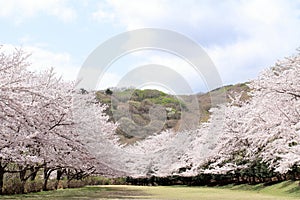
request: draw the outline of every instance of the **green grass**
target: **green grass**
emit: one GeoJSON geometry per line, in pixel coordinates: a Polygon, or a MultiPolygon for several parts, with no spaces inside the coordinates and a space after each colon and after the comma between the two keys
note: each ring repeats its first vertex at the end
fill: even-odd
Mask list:
{"type": "Polygon", "coordinates": [[[7,200],[57,200],[78,199],[115,199],[121,199],[128,198],[132,199],[141,197],[142,196],[146,196],[147,194],[141,190],[135,189],[135,187],[121,186],[87,186],[87,187],[72,189],[61,189],[54,191],[45,191],[37,193],[33,193],[21,195],[0,196],[0,199],[7,200]]]}
{"type": "Polygon", "coordinates": [[[285,183],[273,185],[274,186],[265,187],[261,185],[253,186],[245,185],[237,186],[215,187],[185,187],[179,186],[151,188],[148,192],[155,197],[159,199],[167,199],[171,200],[175,199],[186,200],[213,200],[217,199],[228,200],[281,200],[300,199],[300,195],[298,183],[292,182],[285,182],[285,183]]]}
{"type": "Polygon", "coordinates": [[[261,184],[260,184],[253,186],[248,185],[232,186],[229,185],[225,187],[232,189],[230,190],[235,190],[252,191],[264,194],[273,195],[280,197],[284,197],[288,196],[291,197],[295,197],[296,199],[300,199],[300,190],[299,181],[296,182],[292,181],[288,181],[284,182],[272,185],[273,186],[268,186],[266,187],[261,184]]]}
{"type": "Polygon", "coordinates": [[[13,200],[17,199],[32,200],[44,200],[87,199],[98,199],[96,200],[105,199],[154,199],[183,200],[213,200],[217,199],[228,200],[285,200],[300,199],[300,191],[299,182],[289,181],[266,187],[262,185],[241,185],[235,186],[231,185],[219,187],[198,187],[176,186],[161,186],[157,187],[137,186],[92,186],[76,189],[69,189],[36,193],[23,195],[4,196],[0,196],[0,199],[13,200]]]}

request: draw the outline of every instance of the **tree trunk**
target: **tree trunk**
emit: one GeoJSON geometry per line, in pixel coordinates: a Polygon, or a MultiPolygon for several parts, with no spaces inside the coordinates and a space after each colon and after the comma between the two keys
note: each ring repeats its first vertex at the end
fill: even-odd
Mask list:
{"type": "Polygon", "coordinates": [[[19,177],[21,181],[21,193],[24,194],[25,192],[25,184],[27,179],[25,178],[26,174],[26,168],[24,169],[21,167],[19,167],[20,171],[19,173],[19,177]]]}
{"type": "Polygon", "coordinates": [[[59,182],[64,172],[64,170],[60,169],[57,170],[57,175],[55,188],[57,191],[59,183],[59,182]]]}
{"type": "Polygon", "coordinates": [[[75,168],[75,172],[72,172],[72,169],[68,169],[66,170],[67,178],[67,187],[70,188],[70,183],[75,177],[75,175],[77,172],[75,168]]]}
{"type": "Polygon", "coordinates": [[[3,164],[2,162],[2,158],[0,158],[0,195],[4,194],[3,193],[2,189],[3,191],[4,179],[5,169],[7,165],[8,164],[3,164]]]}
{"type": "Polygon", "coordinates": [[[47,188],[47,184],[50,176],[53,170],[54,169],[50,169],[45,166],[44,169],[44,180],[43,187],[43,191],[47,191],[48,189],[47,188]]]}
{"type": "Polygon", "coordinates": [[[2,191],[4,180],[4,175],[5,171],[4,170],[4,166],[3,168],[0,162],[0,195],[4,194],[3,193],[2,191]]]}
{"type": "Polygon", "coordinates": [[[37,173],[39,170],[40,169],[36,167],[32,167],[30,168],[31,174],[30,180],[33,181],[34,181],[37,175],[37,173]]]}

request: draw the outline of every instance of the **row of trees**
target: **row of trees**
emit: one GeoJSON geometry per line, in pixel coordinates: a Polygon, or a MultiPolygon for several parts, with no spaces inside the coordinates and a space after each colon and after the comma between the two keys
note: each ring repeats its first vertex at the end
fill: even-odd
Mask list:
{"type": "Polygon", "coordinates": [[[127,147],[128,154],[135,155],[125,161],[128,170],[138,177],[147,177],[156,176],[160,177],[171,176],[203,176],[205,180],[212,175],[218,179],[226,177],[232,181],[253,183],[258,182],[265,182],[290,178],[296,179],[300,178],[299,168],[300,164],[300,55],[298,54],[277,62],[274,66],[262,72],[260,76],[249,83],[251,98],[245,101],[240,101],[242,94],[231,94],[231,103],[211,109],[211,117],[209,121],[203,124],[196,130],[175,133],[171,131],[164,132],[141,141],[132,146],[127,147]]]}
{"type": "MultiPolygon", "coordinates": [[[[220,142],[215,150],[215,156],[211,160],[212,163],[207,170],[208,173],[223,171],[233,173],[242,169],[252,168],[266,166],[269,171],[281,174],[286,174],[292,172],[297,172],[300,164],[300,54],[285,59],[285,60],[277,62],[275,66],[264,71],[256,80],[252,81],[249,85],[252,90],[250,94],[252,98],[246,102],[234,101],[231,105],[226,108],[226,115],[225,126],[221,137],[220,142]]],[[[253,174],[255,176],[260,174],[253,174]]]]}
{"type": "Polygon", "coordinates": [[[24,185],[28,179],[33,180],[35,179],[39,171],[43,171],[44,184],[43,189],[47,190],[47,182],[51,174],[55,171],[57,174],[57,181],[66,173],[69,179],[84,177],[89,174],[93,173],[109,175],[116,175],[119,173],[105,164],[104,158],[100,161],[96,159],[93,153],[82,142],[80,138],[84,136],[94,136],[98,133],[102,137],[98,146],[105,147],[109,143],[114,143],[113,136],[116,125],[107,122],[108,117],[102,113],[106,107],[98,103],[95,99],[95,93],[83,93],[74,89],[76,84],[70,82],[66,82],[55,76],[52,69],[36,73],[31,72],[27,69],[29,65],[27,61],[28,55],[21,50],[16,49],[12,54],[0,51],[0,162],[0,195],[2,191],[4,177],[8,173],[17,173],[22,183],[22,192],[24,192],[24,185]]]}
{"type": "Polygon", "coordinates": [[[35,179],[39,172],[43,172],[43,189],[47,190],[47,183],[51,174],[56,172],[58,182],[64,174],[69,179],[80,178],[93,174],[99,174],[108,176],[159,177],[177,176],[196,177],[191,179],[187,178],[181,181],[188,181],[195,180],[202,183],[214,179],[220,181],[224,179],[239,182],[271,181],[274,176],[281,180],[288,177],[299,178],[300,146],[300,56],[296,55],[279,62],[273,67],[264,71],[256,80],[251,81],[249,85],[251,98],[246,101],[240,101],[241,94],[233,94],[231,103],[210,109],[211,116],[208,122],[200,125],[198,129],[178,132],[170,131],[165,131],[149,137],[132,145],[120,145],[119,140],[115,133],[117,125],[110,122],[104,112],[107,107],[99,103],[95,98],[95,93],[82,90],[75,90],[75,83],[66,82],[56,77],[51,69],[37,73],[30,72],[28,68],[27,55],[21,50],[16,50],[10,54],[0,52],[0,193],[2,193],[3,181],[6,174],[17,174],[22,183],[23,193],[26,181],[35,179]]]}

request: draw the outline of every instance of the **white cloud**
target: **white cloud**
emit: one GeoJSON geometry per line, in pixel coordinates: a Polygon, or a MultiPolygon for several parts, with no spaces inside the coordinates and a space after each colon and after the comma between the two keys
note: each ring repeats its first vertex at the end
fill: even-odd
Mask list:
{"type": "Polygon", "coordinates": [[[108,21],[106,20],[113,21],[114,19],[114,15],[111,13],[106,12],[100,9],[99,10],[95,12],[92,14],[92,18],[98,21],[108,21]]]}
{"type": "Polygon", "coordinates": [[[108,4],[103,1],[100,1],[97,5],[97,11],[93,12],[92,15],[92,19],[93,19],[100,22],[110,21],[114,21],[115,17],[115,14],[113,12],[109,12],[110,9],[108,4]]]}
{"type": "Polygon", "coordinates": [[[113,87],[115,87],[121,79],[122,78],[118,75],[114,73],[112,73],[108,72],[104,74],[99,81],[98,86],[99,89],[105,89],[113,87]]]}
{"type": "MultiPolygon", "coordinates": [[[[62,52],[56,53],[58,52],[52,52],[38,46],[30,45],[32,46],[23,46],[22,48],[26,53],[31,54],[29,58],[28,57],[28,62],[32,65],[27,69],[34,71],[42,71],[50,68],[53,67],[55,72],[57,76],[61,77],[65,80],[75,81],[76,80],[79,69],[80,66],[75,65],[74,62],[70,54],[62,52]]],[[[3,49],[8,52],[12,52],[16,48],[20,48],[10,44],[4,44],[3,49]]]]}
{"type": "Polygon", "coordinates": [[[156,19],[157,21],[159,17],[162,17],[166,10],[161,6],[164,5],[164,1],[160,0],[153,0],[148,2],[136,0],[132,0],[129,2],[121,1],[117,1],[111,0],[113,1],[103,1],[98,4],[98,10],[92,13],[93,18],[99,21],[104,21],[109,19],[113,21],[118,24],[122,24],[130,28],[134,28],[138,26],[142,26],[150,20],[151,21],[156,19]]]}
{"type": "Polygon", "coordinates": [[[46,14],[57,17],[58,18],[65,22],[73,21],[76,17],[76,13],[75,9],[72,8],[67,5],[67,1],[59,0],[25,0],[27,1],[21,0],[0,0],[0,17],[4,17],[9,19],[13,19],[16,23],[22,23],[25,19],[34,17],[38,15],[39,14],[46,14]]]}
{"type": "MultiPolygon", "coordinates": [[[[141,66],[149,64],[155,64],[164,66],[169,68],[176,73],[177,73],[182,76],[182,77],[185,81],[185,82],[191,89],[194,93],[201,91],[207,90],[206,86],[207,88],[205,77],[204,78],[202,74],[199,74],[195,68],[187,62],[181,58],[177,56],[164,52],[159,52],[151,51],[147,50],[149,51],[145,51],[137,52],[134,56],[139,57],[140,60],[144,60],[143,61],[138,63],[136,66],[141,66]]],[[[190,91],[185,91],[188,92],[190,91]]]]}
{"type": "Polygon", "coordinates": [[[27,47],[24,47],[24,50],[32,53],[32,56],[30,57],[30,61],[32,65],[30,69],[37,71],[37,70],[41,70],[46,68],[53,67],[58,76],[62,76],[64,79],[69,80],[76,80],[77,74],[79,70],[79,66],[75,66],[75,64],[73,64],[74,60],[69,53],[62,52],[56,53],[58,52],[53,52],[43,49],[42,49],[38,47],[31,46],[27,47]]]}
{"type": "Polygon", "coordinates": [[[100,81],[99,85],[101,89],[109,87],[124,86],[131,87],[129,86],[141,87],[145,84],[151,84],[152,88],[158,85],[171,88],[175,86],[177,91],[181,90],[181,93],[186,93],[204,91],[208,89],[206,85],[206,80],[189,63],[177,56],[163,51],[148,50],[146,51],[138,51],[132,52],[126,56],[120,57],[112,63],[102,77],[99,77],[100,81]],[[161,70],[157,70],[157,66],[161,66],[161,70]]]}
{"type": "MultiPolygon", "coordinates": [[[[107,13],[100,16],[94,15],[94,17],[114,16],[105,19],[110,19],[112,23],[120,24],[128,30],[147,27],[164,28],[174,30],[184,34],[195,40],[204,47],[218,68],[222,78],[226,84],[247,81],[253,78],[264,68],[273,65],[275,61],[296,52],[295,51],[300,45],[299,39],[300,35],[300,1],[274,0],[230,1],[214,1],[180,0],[176,1],[168,0],[147,1],[135,0],[128,1],[116,0],[106,1],[105,9],[99,8],[97,12],[107,13]]],[[[157,60],[163,63],[163,58],[157,60]]]]}

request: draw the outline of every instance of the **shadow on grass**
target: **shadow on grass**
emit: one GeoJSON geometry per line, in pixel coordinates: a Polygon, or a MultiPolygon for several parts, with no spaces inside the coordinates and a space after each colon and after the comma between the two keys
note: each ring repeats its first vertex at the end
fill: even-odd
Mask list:
{"type": "MultiPolygon", "coordinates": [[[[293,194],[300,195],[300,182],[298,181],[297,181],[295,186],[290,189],[289,188],[286,192],[290,194],[293,194]]],[[[291,184],[295,184],[295,182],[291,182],[291,184]]]]}
{"type": "Polygon", "coordinates": [[[140,198],[146,199],[146,196],[150,196],[142,191],[121,187],[112,187],[90,186],[86,187],[73,189],[62,189],[54,191],[45,191],[36,193],[32,193],[21,195],[0,196],[0,199],[11,200],[58,200],[79,199],[142,199],[140,198]]]}
{"type": "Polygon", "coordinates": [[[283,182],[281,187],[279,188],[284,188],[294,184],[296,182],[292,181],[285,181],[287,182],[283,182]]]}
{"type": "Polygon", "coordinates": [[[300,192],[300,185],[298,181],[297,182],[293,181],[287,181],[285,182],[274,182],[271,184],[262,184],[250,185],[246,184],[236,185],[233,184],[225,186],[221,186],[218,188],[221,188],[233,190],[252,191],[261,192],[265,192],[269,190],[271,191],[274,190],[283,194],[289,194],[299,196],[300,192]]]}
{"type": "Polygon", "coordinates": [[[300,192],[300,187],[297,187],[287,190],[287,193],[292,194],[298,194],[299,196],[300,192]]]}
{"type": "Polygon", "coordinates": [[[232,185],[224,186],[220,186],[220,188],[224,188],[232,190],[236,190],[249,191],[259,191],[265,188],[266,187],[262,184],[251,185],[245,184],[230,184],[232,185]]]}

